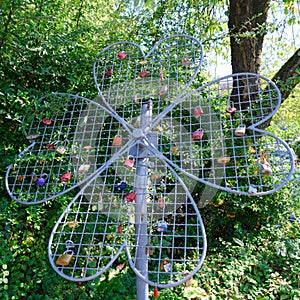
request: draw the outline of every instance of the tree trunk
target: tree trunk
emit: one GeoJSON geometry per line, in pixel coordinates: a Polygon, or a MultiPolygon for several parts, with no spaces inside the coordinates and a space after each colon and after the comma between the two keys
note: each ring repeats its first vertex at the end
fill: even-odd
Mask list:
{"type": "MultiPolygon", "coordinates": [[[[261,55],[263,44],[263,40],[266,33],[265,23],[267,19],[270,0],[230,0],[229,11],[229,17],[228,24],[230,36],[231,56],[231,62],[233,73],[249,72],[254,73],[259,73],[261,61],[261,55]]],[[[232,106],[239,102],[239,108],[243,109],[247,108],[252,100],[249,96],[249,88],[250,90],[250,95],[255,95],[257,86],[254,79],[253,83],[241,76],[237,81],[233,82],[233,90],[231,96],[232,106]]]]}
{"type": "Polygon", "coordinates": [[[228,25],[230,34],[231,58],[233,73],[248,72],[258,73],[260,69],[262,47],[263,45],[263,40],[266,33],[265,25],[267,19],[270,0],[231,0],[229,7],[229,18],[228,25]]]}

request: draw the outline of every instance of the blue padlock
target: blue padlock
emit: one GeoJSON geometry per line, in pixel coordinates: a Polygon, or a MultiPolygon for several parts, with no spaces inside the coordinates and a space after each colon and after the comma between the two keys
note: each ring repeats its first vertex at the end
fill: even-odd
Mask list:
{"type": "Polygon", "coordinates": [[[114,191],[117,192],[123,192],[127,186],[126,182],[123,181],[119,183],[114,187],[114,191]]]}
{"type": "Polygon", "coordinates": [[[42,174],[38,177],[36,178],[35,183],[36,185],[41,186],[41,187],[45,185],[48,178],[48,174],[44,173],[45,174],[42,174]]]}

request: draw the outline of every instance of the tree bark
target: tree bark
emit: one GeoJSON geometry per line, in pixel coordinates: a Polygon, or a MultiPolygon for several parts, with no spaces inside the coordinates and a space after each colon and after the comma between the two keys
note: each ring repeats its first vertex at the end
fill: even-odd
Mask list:
{"type": "MultiPolygon", "coordinates": [[[[261,56],[263,44],[263,40],[266,33],[266,28],[265,24],[267,19],[270,0],[230,0],[229,9],[229,17],[228,24],[230,37],[231,57],[231,62],[233,73],[240,73],[244,72],[259,73],[261,62],[261,56]]],[[[233,82],[233,89],[231,95],[232,106],[239,102],[239,108],[243,109],[248,107],[253,99],[249,98],[249,87],[250,89],[250,95],[255,95],[257,86],[254,79],[253,84],[241,75],[238,80],[233,82]]]]}
{"type": "Polygon", "coordinates": [[[228,24],[230,36],[231,56],[231,61],[233,73],[248,72],[258,73],[260,69],[263,40],[266,33],[265,23],[267,19],[270,0],[231,0],[229,7],[229,17],[228,24]]]}

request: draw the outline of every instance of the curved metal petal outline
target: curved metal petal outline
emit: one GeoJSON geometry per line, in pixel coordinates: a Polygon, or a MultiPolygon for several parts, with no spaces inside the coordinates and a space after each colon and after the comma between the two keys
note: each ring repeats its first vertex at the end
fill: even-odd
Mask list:
{"type": "MultiPolygon", "coordinates": [[[[71,94],[61,93],[54,93],[41,99],[52,96],[78,100],[79,106],[83,103],[89,106],[87,109],[80,112],[79,116],[66,118],[57,116],[64,113],[61,111],[51,117],[61,123],[66,119],[68,123],[72,122],[76,124],[69,127],[76,127],[75,133],[69,133],[65,139],[72,145],[69,153],[57,154],[56,148],[57,148],[59,141],[55,141],[54,136],[60,136],[62,131],[63,125],[56,126],[54,120],[53,125],[39,125],[43,122],[35,117],[32,122],[31,126],[27,130],[26,135],[35,137],[32,143],[18,155],[18,159],[8,167],[6,174],[5,181],[6,188],[11,198],[20,203],[27,204],[38,204],[55,198],[68,192],[94,177],[106,165],[104,160],[101,166],[97,168],[99,154],[94,154],[92,161],[88,151],[84,151],[82,147],[84,143],[94,143],[94,151],[100,151],[100,147],[95,140],[95,135],[103,133],[107,135],[107,142],[114,137],[102,130],[105,123],[95,122],[99,113],[99,120],[105,120],[105,118],[110,118],[114,119],[116,123],[121,124],[128,137],[132,134],[117,114],[111,112],[98,102],[93,101],[86,98],[71,94]],[[77,171],[71,172],[76,178],[72,183],[68,185],[60,182],[59,179],[67,170],[68,166],[77,171]],[[38,177],[43,174],[47,174],[47,179],[45,184],[38,187],[32,179],[34,176],[38,177]],[[44,150],[49,142],[53,143],[54,149],[48,150],[44,150]],[[88,166],[89,171],[79,169],[81,165],[88,166]],[[50,179],[55,186],[51,188],[48,183],[50,179]],[[93,133],[89,133],[91,127],[96,131],[93,133]],[[92,116],[88,114],[95,111],[95,115],[92,116]],[[43,141],[36,141],[40,136],[43,141]],[[62,186],[58,191],[56,185],[62,186]],[[57,159],[58,163],[54,164],[54,159],[57,159]],[[72,140],[69,141],[70,135],[72,135],[72,140]],[[61,162],[62,158],[66,161],[61,162]],[[51,156],[47,158],[46,154],[51,156]]],[[[101,159],[109,160],[113,160],[124,153],[135,141],[128,139],[122,146],[110,153],[105,152],[101,155],[101,159]]],[[[44,115],[44,110],[40,113],[44,115]]],[[[99,143],[101,142],[101,138],[99,138],[99,143]]]]}
{"type": "MultiPolygon", "coordinates": [[[[66,279],[74,281],[84,281],[96,278],[110,267],[121,253],[125,249],[130,262],[130,266],[139,277],[148,284],[160,287],[172,287],[183,283],[193,276],[200,268],[206,255],[207,245],[204,226],[199,212],[195,203],[186,187],[172,167],[160,160],[160,165],[173,175],[177,182],[178,186],[187,197],[186,201],[170,204],[170,211],[176,215],[175,206],[191,206],[183,219],[188,222],[186,218],[193,217],[198,221],[192,225],[195,236],[190,232],[184,240],[189,245],[178,246],[179,250],[185,248],[183,258],[176,257],[174,246],[170,246],[173,252],[169,258],[173,265],[174,270],[160,270],[160,265],[163,258],[160,253],[158,259],[154,258],[154,264],[157,263],[156,271],[151,269],[158,277],[158,281],[151,281],[137,270],[132,254],[140,243],[140,238],[134,242],[134,228],[129,221],[122,221],[127,228],[123,228],[123,234],[115,230],[118,223],[127,218],[127,204],[123,200],[124,192],[118,200],[118,194],[109,192],[118,180],[110,178],[106,182],[108,169],[114,167],[116,173],[122,177],[123,159],[119,159],[118,163],[108,165],[85,185],[64,211],[52,231],[48,247],[50,263],[57,273],[66,279]],[[67,240],[73,240],[77,248],[73,261],[69,266],[58,266],[55,262],[64,251],[63,246],[67,240]],[[101,193],[101,198],[108,209],[92,211],[92,206],[97,200],[99,189],[101,193]],[[67,224],[76,219],[80,229],[68,228],[67,224]],[[195,251],[196,258],[186,259],[186,251],[195,251]],[[112,252],[111,256],[98,255],[91,253],[105,253],[106,246],[112,252]],[[170,276],[173,280],[166,283],[159,283],[160,278],[170,276]],[[97,262],[97,266],[89,267],[89,262],[97,262]],[[175,265],[183,264],[181,269],[175,270],[175,265]],[[109,231],[110,242],[105,243],[109,231]],[[110,209],[115,203],[116,210],[110,209]],[[183,272],[190,270],[188,276],[183,272]],[[194,240],[197,245],[190,245],[194,240]],[[89,250],[82,250],[85,246],[89,250]],[[104,259],[103,266],[100,262],[104,259]]],[[[146,205],[151,209],[147,224],[151,238],[163,239],[163,233],[153,233],[151,227],[157,222],[152,219],[152,214],[159,215],[153,210],[154,198],[146,205]]],[[[166,239],[183,238],[179,233],[169,229],[170,233],[166,235],[166,239]]],[[[189,223],[175,224],[182,227],[186,236],[189,223]]],[[[132,176],[126,178],[128,170],[123,170],[123,177],[132,183],[132,176]]],[[[180,209],[178,216],[183,214],[180,209]]],[[[160,246],[165,252],[166,247],[160,246]]],[[[149,176],[153,176],[154,169],[149,176]]],[[[171,228],[176,225],[169,224],[171,228]]],[[[163,211],[162,216],[167,213],[163,211]]],[[[160,158],[151,158],[156,160],[160,158]]]]}
{"type": "MultiPolygon", "coordinates": [[[[280,92],[277,86],[267,78],[258,74],[248,73],[239,73],[217,79],[178,99],[153,120],[151,127],[153,129],[157,126],[163,128],[160,139],[168,139],[159,146],[164,156],[165,160],[177,170],[196,180],[214,188],[238,194],[259,196],[273,193],[285,185],[290,178],[294,170],[293,155],[287,143],[276,136],[257,127],[273,116],[280,106],[280,92]],[[239,159],[244,159],[244,168],[255,167],[259,168],[261,164],[257,160],[261,150],[268,151],[282,151],[286,152],[286,158],[280,162],[285,165],[285,170],[281,169],[275,175],[281,175],[281,182],[263,187],[254,193],[248,193],[251,185],[250,175],[247,171],[248,179],[248,184],[242,187],[236,186],[232,188],[228,185],[222,187],[222,177],[226,178],[226,164],[216,164],[217,157],[226,156],[226,152],[236,152],[230,157],[239,165],[239,159]],[[248,101],[257,107],[252,110],[250,118],[244,118],[237,110],[234,115],[226,118],[225,114],[229,115],[224,109],[230,105],[231,94],[235,90],[228,84],[236,81],[240,82],[247,78],[247,84],[239,87],[247,89],[243,94],[238,93],[234,96],[246,97],[248,101]],[[220,171],[224,165],[224,176],[208,177],[203,176],[204,163],[213,164],[210,169],[214,173],[220,171]],[[196,130],[202,128],[207,137],[194,142],[192,135],[194,131],[183,130],[184,126],[196,130]],[[168,153],[163,150],[167,144],[175,145],[181,156],[174,161],[175,156],[169,155],[170,149],[168,148],[168,153]],[[239,137],[235,137],[235,131],[243,121],[250,124],[246,129],[246,133],[239,137]],[[251,157],[246,153],[251,147],[248,143],[252,140],[257,162],[250,162],[251,157]],[[270,137],[270,145],[266,144],[270,149],[265,149],[257,142],[263,137],[270,137]],[[193,115],[195,109],[202,106],[204,111],[198,116],[193,115]],[[226,83],[224,90],[219,91],[222,81],[226,83]],[[184,164],[184,157],[190,157],[188,163],[184,164]],[[233,151],[235,147],[240,147],[240,153],[233,151]],[[176,139],[180,138],[180,143],[176,145],[176,139]],[[260,87],[264,85],[268,87],[264,90],[260,87]],[[225,103],[221,101],[222,97],[226,99],[225,103]],[[222,128],[227,121],[227,128],[222,128]],[[207,158],[203,157],[206,150],[207,158]],[[257,116],[251,115],[257,112],[257,116]],[[184,124],[183,118],[187,119],[184,124]],[[203,146],[206,141],[207,147],[203,146]],[[251,101],[251,97],[256,98],[251,101]],[[198,176],[199,172],[203,175],[198,176]]],[[[241,108],[244,103],[240,102],[236,104],[241,108]]],[[[258,176],[258,181],[262,182],[262,176],[258,176]]],[[[239,175],[233,177],[238,181],[239,175]]],[[[241,163],[239,168],[243,167],[241,163]]]]}

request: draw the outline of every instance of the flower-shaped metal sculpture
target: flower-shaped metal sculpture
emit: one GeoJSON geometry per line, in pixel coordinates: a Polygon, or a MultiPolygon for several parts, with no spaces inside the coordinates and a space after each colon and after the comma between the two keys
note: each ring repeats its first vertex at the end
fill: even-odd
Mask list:
{"type": "Polygon", "coordinates": [[[197,206],[191,195],[195,181],[207,186],[198,202],[198,206],[203,206],[211,199],[212,191],[219,189],[243,195],[266,195],[279,189],[288,181],[293,171],[293,157],[288,145],[277,137],[258,128],[274,114],[280,105],[280,94],[278,88],[268,79],[258,74],[244,73],[227,76],[199,87],[197,76],[202,62],[203,52],[200,42],[190,36],[176,35],[162,40],[156,44],[148,54],[144,54],[140,46],[129,42],[116,43],[104,49],[94,64],[94,76],[99,95],[93,100],[69,94],[51,94],[41,99],[39,103],[24,120],[27,138],[31,143],[8,169],[6,179],[7,188],[12,198],[24,204],[35,204],[50,200],[75,188],[81,189],[59,218],[50,237],[49,258],[52,266],[64,278],[75,281],[89,280],[98,276],[114,264],[118,264],[118,257],[124,249],[128,257],[130,265],[140,280],[156,287],[171,287],[189,281],[202,265],[206,251],[206,240],[204,228],[197,206]]]}

